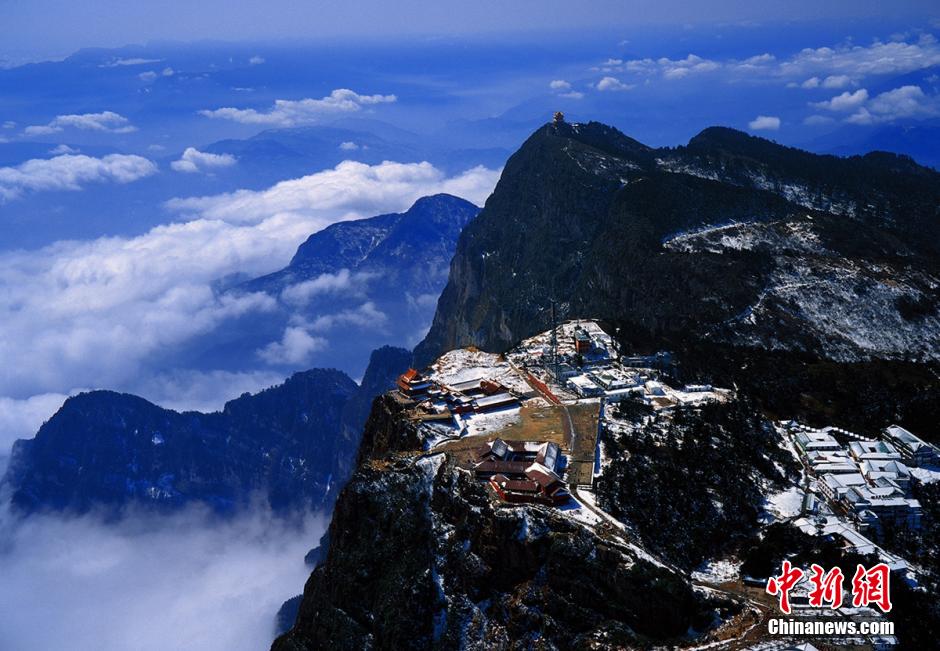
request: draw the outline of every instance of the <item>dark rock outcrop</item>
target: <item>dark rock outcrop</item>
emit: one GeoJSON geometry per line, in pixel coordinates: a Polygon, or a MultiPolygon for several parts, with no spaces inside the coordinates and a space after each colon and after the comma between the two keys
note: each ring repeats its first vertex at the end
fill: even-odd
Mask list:
{"type": "Polygon", "coordinates": [[[275,620],[275,634],[280,635],[288,631],[292,626],[297,616],[302,599],[302,595],[297,595],[285,601],[277,612],[275,620]]]}
{"type": "Polygon", "coordinates": [[[371,355],[369,364],[358,389],[344,405],[338,445],[346,453],[333,457],[333,476],[338,480],[333,486],[329,501],[333,501],[347,479],[353,472],[364,427],[371,412],[373,400],[395,387],[396,378],[409,368],[412,355],[410,351],[390,346],[385,346],[374,351],[371,355]]]}

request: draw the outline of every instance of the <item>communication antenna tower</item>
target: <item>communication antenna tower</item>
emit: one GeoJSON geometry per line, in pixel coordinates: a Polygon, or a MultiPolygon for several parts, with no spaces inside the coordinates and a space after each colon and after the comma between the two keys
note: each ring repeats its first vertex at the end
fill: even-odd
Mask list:
{"type": "Polygon", "coordinates": [[[552,323],[551,338],[551,347],[552,369],[556,381],[560,381],[560,373],[558,352],[557,331],[557,325],[556,304],[555,300],[551,300],[551,319],[552,323]]]}

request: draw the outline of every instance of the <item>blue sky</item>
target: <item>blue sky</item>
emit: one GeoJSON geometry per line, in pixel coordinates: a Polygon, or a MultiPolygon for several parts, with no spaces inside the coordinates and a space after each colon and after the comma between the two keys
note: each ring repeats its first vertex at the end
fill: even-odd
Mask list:
{"type": "MultiPolygon", "coordinates": [[[[482,204],[507,158],[530,133],[560,108],[573,120],[601,120],[652,146],[678,146],[709,125],[726,125],[814,151],[853,154],[877,148],[909,153],[922,162],[940,166],[940,18],[931,3],[897,3],[884,15],[875,2],[787,3],[619,3],[495,3],[267,3],[264,10],[208,3],[71,3],[41,1],[0,3],[0,147],[0,359],[0,401],[18,431],[62,396],[82,388],[107,387],[136,392],[166,404],[189,407],[219,406],[224,398],[273,383],[292,370],[334,362],[315,353],[273,366],[253,350],[224,368],[186,358],[224,324],[270,310],[262,296],[234,299],[219,288],[283,267],[306,236],[334,221],[402,210],[421,195],[447,190],[482,204]]],[[[361,373],[367,350],[344,366],[354,377],[361,373]]],[[[340,331],[317,337],[350,336],[340,331]]]]}
{"type": "MultiPolygon", "coordinates": [[[[0,249],[41,246],[62,239],[139,234],[167,220],[165,201],[177,197],[263,187],[337,164],[342,160],[418,162],[425,159],[453,174],[479,164],[496,169],[530,132],[559,108],[573,119],[606,121],[650,145],[680,145],[705,127],[720,123],[821,152],[856,153],[879,147],[908,153],[937,166],[939,24],[928,9],[909,4],[880,19],[866,18],[865,2],[853,13],[838,3],[773,21],[775,9],[767,10],[761,21],[747,20],[756,5],[742,4],[738,22],[716,22],[737,5],[724,3],[711,14],[668,13],[693,22],[667,23],[661,7],[640,12],[596,4],[577,19],[592,25],[609,15],[612,26],[571,29],[567,4],[550,20],[548,2],[525,31],[496,31],[487,14],[461,25],[463,34],[341,36],[318,39],[132,43],[137,31],[118,27],[123,12],[101,22],[132,42],[117,48],[88,47],[61,59],[0,69],[0,217],[5,221],[0,249]],[[321,141],[306,144],[306,155],[293,161],[246,149],[245,141],[265,130],[320,129],[348,134],[328,151],[321,141]],[[56,181],[41,169],[22,174],[25,163],[65,155],[93,156],[97,168],[56,181]],[[199,158],[204,167],[178,162],[189,147],[229,158],[199,158]],[[123,175],[96,161],[106,156],[137,156],[147,160],[111,159],[123,175]],[[373,140],[371,148],[338,149],[357,140],[373,140]]],[[[206,35],[234,36],[239,11],[206,35]]],[[[6,4],[3,10],[17,9],[28,27],[36,19],[32,4],[6,4]]],[[[412,29],[430,31],[439,19],[432,15],[412,29]]],[[[521,20],[513,13],[501,27],[508,29],[521,20]]],[[[52,37],[29,42],[55,45],[52,37]]],[[[12,33],[0,50],[17,42],[12,33]]]]}

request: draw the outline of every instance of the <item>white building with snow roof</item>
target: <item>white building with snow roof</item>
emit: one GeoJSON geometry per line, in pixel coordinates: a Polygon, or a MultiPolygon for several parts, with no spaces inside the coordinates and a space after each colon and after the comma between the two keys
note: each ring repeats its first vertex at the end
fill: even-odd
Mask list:
{"type": "Polygon", "coordinates": [[[897,425],[891,425],[885,429],[885,435],[899,450],[907,463],[918,467],[934,465],[940,465],[940,455],[936,447],[924,441],[906,429],[897,425]]]}
{"type": "Polygon", "coordinates": [[[901,455],[895,447],[889,443],[882,441],[853,441],[848,445],[849,454],[859,462],[870,460],[890,460],[901,461],[901,455]]]}

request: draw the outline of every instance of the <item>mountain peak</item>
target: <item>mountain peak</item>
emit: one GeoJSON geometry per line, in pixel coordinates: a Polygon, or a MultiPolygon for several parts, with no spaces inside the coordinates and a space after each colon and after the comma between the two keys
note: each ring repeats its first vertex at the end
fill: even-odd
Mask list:
{"type": "Polygon", "coordinates": [[[616,128],[597,121],[591,121],[584,123],[570,123],[562,121],[548,123],[536,131],[530,139],[541,139],[547,137],[558,137],[568,139],[615,156],[628,156],[653,151],[650,147],[626,135],[616,128]]]}
{"type": "Polygon", "coordinates": [[[691,327],[707,331],[710,339],[805,351],[840,360],[909,356],[936,359],[940,322],[932,306],[927,319],[907,319],[896,306],[934,294],[936,257],[940,252],[935,206],[940,199],[940,175],[903,158],[878,153],[848,158],[810,153],[726,127],[705,128],[684,147],[651,149],[608,126],[593,122],[544,125],[514,154],[481,214],[464,230],[431,329],[416,351],[417,362],[425,363],[449,348],[474,345],[487,350],[501,350],[545,325],[550,301],[564,301],[568,315],[617,319],[657,337],[667,329],[685,337],[691,327]],[[858,311],[857,292],[866,290],[869,302],[882,301],[877,325],[858,311]],[[887,280],[880,271],[901,258],[906,262],[887,280]],[[846,270],[835,283],[827,274],[827,264],[846,270]],[[815,287],[791,296],[788,286],[815,287]],[[834,314],[839,314],[839,328],[833,329],[834,314]]]}
{"type": "Polygon", "coordinates": [[[476,207],[475,205],[464,199],[448,193],[436,193],[438,194],[429,195],[418,198],[406,212],[410,212],[414,210],[430,208],[437,208],[445,206],[456,205],[462,206],[467,205],[476,207]]]}
{"type": "Polygon", "coordinates": [[[687,146],[689,150],[714,150],[729,151],[741,155],[750,155],[760,153],[765,155],[771,152],[792,152],[815,156],[806,152],[782,145],[772,140],[744,132],[730,127],[720,126],[712,126],[704,129],[690,140],[687,146]]]}
{"type": "Polygon", "coordinates": [[[361,220],[337,222],[311,235],[298,249],[290,263],[289,268],[313,263],[317,273],[328,273],[344,267],[353,267],[362,262],[388,239],[405,226],[412,227],[426,223],[444,224],[449,222],[456,231],[453,236],[479,211],[479,207],[464,199],[445,193],[419,197],[405,212],[384,214],[361,220]]]}

